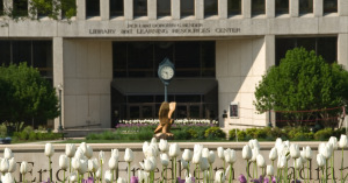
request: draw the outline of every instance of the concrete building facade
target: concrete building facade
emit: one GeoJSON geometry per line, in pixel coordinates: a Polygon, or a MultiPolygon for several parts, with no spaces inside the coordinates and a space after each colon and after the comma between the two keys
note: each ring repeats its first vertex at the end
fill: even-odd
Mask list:
{"type": "MultiPolygon", "coordinates": [[[[52,81],[54,86],[62,85],[62,119],[63,127],[70,128],[88,126],[96,126],[106,128],[111,127],[113,118],[111,82],[116,78],[113,72],[115,53],[114,42],[169,42],[192,41],[213,41],[215,46],[215,76],[217,84],[217,105],[215,118],[219,118],[221,126],[229,127],[230,125],[245,126],[267,126],[269,113],[257,114],[253,105],[255,87],[270,66],[276,65],[277,60],[277,42],[282,39],[313,38],[317,39],[326,38],[332,38],[337,48],[333,58],[346,69],[348,68],[348,0],[306,0],[306,4],[301,0],[282,0],[282,4],[275,0],[218,0],[214,1],[202,0],[193,0],[193,14],[184,14],[186,1],[174,0],[168,0],[169,4],[159,4],[161,0],[121,0],[120,12],[116,13],[110,7],[113,1],[105,0],[95,1],[99,5],[88,8],[90,0],[76,0],[77,6],[77,15],[69,22],[63,19],[56,21],[44,17],[39,21],[26,20],[18,21],[9,20],[4,15],[0,20],[0,41],[37,40],[47,40],[52,41],[52,81]],[[238,116],[230,118],[229,123],[225,125],[221,117],[224,110],[230,111],[231,104],[238,104],[238,116]],[[142,11],[134,7],[140,5],[146,8],[142,11]],[[210,2],[216,10],[211,10],[207,7],[210,2]],[[169,15],[163,10],[169,7],[169,15]],[[235,3],[234,6],[228,3],[235,3]]],[[[12,0],[5,0],[4,5],[13,6],[12,0]]],[[[54,125],[56,130],[60,120],[55,119],[54,125]]]]}

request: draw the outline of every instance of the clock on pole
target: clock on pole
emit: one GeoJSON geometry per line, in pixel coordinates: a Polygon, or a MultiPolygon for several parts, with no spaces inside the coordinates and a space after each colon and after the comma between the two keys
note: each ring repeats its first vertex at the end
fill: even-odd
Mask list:
{"type": "Polygon", "coordinates": [[[168,101],[167,94],[167,86],[168,86],[170,82],[173,78],[175,74],[175,68],[173,63],[167,58],[165,58],[159,65],[158,71],[158,75],[163,84],[164,84],[165,88],[165,92],[164,94],[166,103],[168,101]]]}

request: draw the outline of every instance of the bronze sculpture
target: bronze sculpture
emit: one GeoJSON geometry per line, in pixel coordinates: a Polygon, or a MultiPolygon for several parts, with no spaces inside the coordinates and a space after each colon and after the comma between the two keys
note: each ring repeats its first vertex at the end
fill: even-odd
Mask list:
{"type": "Polygon", "coordinates": [[[158,139],[173,139],[174,135],[171,133],[170,132],[171,125],[175,122],[174,121],[171,117],[174,112],[176,107],[176,102],[172,102],[168,103],[169,102],[163,102],[160,107],[159,112],[159,121],[160,121],[158,126],[154,131],[154,137],[158,139]]]}

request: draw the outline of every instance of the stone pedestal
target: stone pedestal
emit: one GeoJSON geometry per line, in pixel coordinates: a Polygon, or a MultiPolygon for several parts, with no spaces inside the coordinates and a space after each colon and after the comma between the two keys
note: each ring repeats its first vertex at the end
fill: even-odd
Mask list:
{"type": "Polygon", "coordinates": [[[159,133],[155,134],[152,136],[158,140],[162,139],[167,140],[173,140],[174,138],[174,134],[170,133],[159,133]]]}

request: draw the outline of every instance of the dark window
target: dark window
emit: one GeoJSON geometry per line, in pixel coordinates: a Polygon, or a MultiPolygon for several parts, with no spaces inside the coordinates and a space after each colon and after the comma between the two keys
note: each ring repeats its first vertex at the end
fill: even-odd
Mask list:
{"type": "Polygon", "coordinates": [[[328,63],[332,63],[336,61],[337,59],[337,37],[314,37],[309,38],[277,38],[276,41],[276,65],[279,65],[282,58],[284,58],[287,51],[296,47],[303,47],[307,50],[309,51],[313,50],[315,51],[317,55],[321,55],[326,61],[328,63]]]}
{"type": "Polygon", "coordinates": [[[31,41],[14,41],[12,42],[13,48],[13,58],[12,62],[16,64],[23,62],[28,62],[26,63],[30,66],[32,66],[32,50],[31,41]]]}
{"type": "Polygon", "coordinates": [[[87,17],[100,16],[100,1],[98,0],[86,0],[86,15],[87,17]]]}
{"type": "Polygon", "coordinates": [[[157,16],[161,17],[166,16],[171,16],[171,0],[157,0],[157,16]]]}
{"type": "Polygon", "coordinates": [[[265,0],[252,0],[252,16],[260,15],[265,14],[265,0]]]}
{"type": "Polygon", "coordinates": [[[337,11],[337,0],[324,0],[324,14],[332,13],[336,13],[337,11]]]}
{"type": "Polygon", "coordinates": [[[4,11],[3,0],[0,0],[0,15],[3,15],[4,13],[4,11]]]}
{"type": "Polygon", "coordinates": [[[122,0],[110,0],[110,17],[123,16],[124,16],[124,1],[122,0]]]}
{"type": "Polygon", "coordinates": [[[11,42],[9,41],[0,41],[0,65],[4,64],[7,65],[11,62],[11,42]]]}
{"type": "Polygon", "coordinates": [[[52,62],[53,64],[52,57],[52,45],[51,41],[33,41],[32,43],[33,49],[32,47],[33,53],[33,67],[38,68],[41,74],[42,75],[49,78],[53,78],[53,72],[52,67],[53,69],[52,62]]]}
{"type": "Polygon", "coordinates": [[[184,42],[180,41],[176,42],[142,42],[113,42],[113,72],[115,78],[126,77],[157,77],[157,68],[160,62],[162,62],[164,58],[169,58],[175,65],[176,71],[175,75],[178,77],[215,77],[215,42],[211,41],[188,41],[184,42]]]}
{"type": "Polygon", "coordinates": [[[218,15],[218,1],[216,0],[204,0],[204,16],[208,17],[209,16],[218,15]]]}
{"type": "Polygon", "coordinates": [[[228,8],[227,6],[228,10],[228,15],[231,16],[236,15],[240,15],[241,13],[241,0],[228,0],[227,4],[228,8]]]}
{"type": "Polygon", "coordinates": [[[66,1],[61,1],[62,10],[60,11],[62,11],[62,15],[63,17],[70,16],[76,16],[76,0],[67,0],[69,1],[64,0],[66,1]]]}
{"type": "Polygon", "coordinates": [[[194,0],[181,0],[180,3],[180,7],[181,17],[190,16],[196,15],[195,14],[195,5],[194,0]]]}
{"type": "Polygon", "coordinates": [[[285,14],[289,14],[289,0],[275,0],[275,10],[276,15],[285,14]]]}
{"type": "Polygon", "coordinates": [[[37,9],[38,11],[37,13],[39,17],[43,17],[47,16],[52,13],[52,8],[51,10],[52,4],[52,0],[44,0],[45,2],[50,4],[50,6],[48,7],[40,7],[37,9]]]}
{"type": "Polygon", "coordinates": [[[299,13],[302,14],[309,14],[313,13],[313,0],[299,0],[299,13]]]}
{"type": "Polygon", "coordinates": [[[13,14],[17,16],[28,16],[28,1],[26,0],[13,0],[13,14]]]}
{"type": "Polygon", "coordinates": [[[147,0],[134,0],[134,5],[133,3],[134,11],[134,17],[147,16],[147,0]]]}

